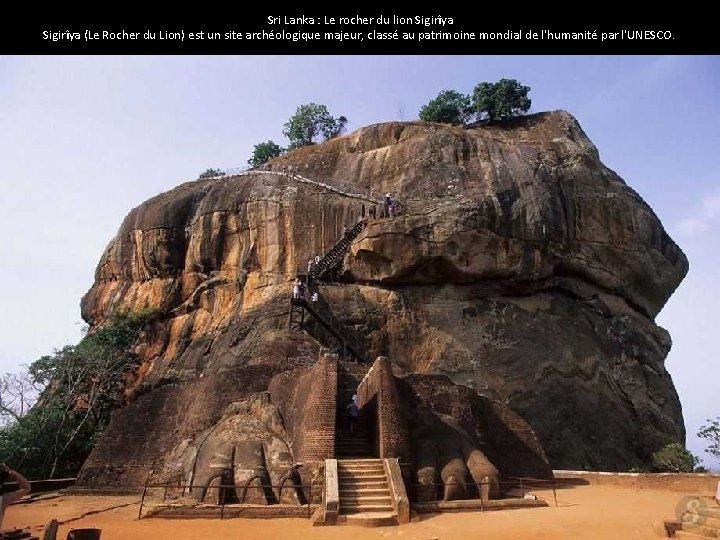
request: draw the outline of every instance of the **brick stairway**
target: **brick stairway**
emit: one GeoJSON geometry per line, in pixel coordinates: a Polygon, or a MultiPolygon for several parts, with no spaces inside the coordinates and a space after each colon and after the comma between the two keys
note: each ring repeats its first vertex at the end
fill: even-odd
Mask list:
{"type": "Polygon", "coordinates": [[[674,533],[675,538],[699,540],[700,539],[713,538],[720,539],[720,507],[710,498],[703,500],[704,504],[688,506],[688,508],[682,517],[681,524],[682,528],[674,533]]]}
{"type": "Polygon", "coordinates": [[[385,470],[382,459],[338,459],[339,500],[339,523],[367,526],[397,525],[397,516],[394,510],[385,470]]]}

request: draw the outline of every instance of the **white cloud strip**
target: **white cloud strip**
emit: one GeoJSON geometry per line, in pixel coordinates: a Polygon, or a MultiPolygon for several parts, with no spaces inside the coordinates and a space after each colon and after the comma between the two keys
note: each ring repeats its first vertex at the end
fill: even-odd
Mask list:
{"type": "Polygon", "coordinates": [[[678,223],[676,227],[678,234],[685,236],[695,236],[707,232],[720,218],[720,192],[716,192],[704,198],[700,209],[696,215],[685,219],[678,223]]]}

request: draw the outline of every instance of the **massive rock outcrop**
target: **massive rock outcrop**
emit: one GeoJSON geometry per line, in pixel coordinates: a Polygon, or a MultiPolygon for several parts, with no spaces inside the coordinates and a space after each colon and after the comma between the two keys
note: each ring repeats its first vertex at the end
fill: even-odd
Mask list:
{"type": "Polygon", "coordinates": [[[667,442],[685,439],[680,404],[664,362],[671,344],[669,334],[652,320],[688,271],[687,260],[648,205],[620,177],[601,163],[596,149],[569,113],[551,112],[516,119],[510,122],[468,128],[420,122],[377,124],[317,146],[305,147],[276,159],[258,172],[186,183],[153,198],[131,211],[99,261],[95,283],[82,301],[83,318],[97,327],[116,309],[156,308],[163,314],[147,332],[138,350],[143,359],[130,407],[119,412],[82,473],[87,481],[136,484],[165,470],[172,455],[221,420],[229,404],[267,390],[274,376],[311,366],[318,356],[318,343],[306,334],[287,330],[288,302],[292,280],[312,256],[330,249],[345,227],[368,215],[381,193],[392,192],[400,202],[397,216],[371,218],[344,258],[343,284],[320,287],[335,315],[364,338],[363,351],[369,359],[385,353],[393,360],[397,376],[416,374],[447,375],[452,381],[505,404],[526,419],[537,434],[553,467],[622,470],[647,464],[651,453],[667,442]]]}

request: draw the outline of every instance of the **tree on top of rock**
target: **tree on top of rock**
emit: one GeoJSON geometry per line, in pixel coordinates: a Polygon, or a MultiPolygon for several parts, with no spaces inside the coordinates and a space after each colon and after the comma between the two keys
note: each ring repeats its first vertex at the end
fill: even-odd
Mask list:
{"type": "Polygon", "coordinates": [[[203,179],[207,179],[216,177],[221,176],[225,176],[225,173],[220,169],[212,168],[208,168],[203,172],[199,175],[198,179],[202,180],[203,179]]]}
{"type": "Polygon", "coordinates": [[[446,90],[441,92],[433,99],[420,109],[419,116],[421,120],[430,122],[449,123],[464,123],[473,115],[472,97],[462,94],[454,90],[446,90]]]}
{"type": "Polygon", "coordinates": [[[253,167],[257,167],[274,158],[280,155],[284,152],[283,148],[275,143],[271,140],[255,144],[252,155],[248,162],[253,167]]]}
{"type": "Polygon", "coordinates": [[[342,116],[336,119],[332,116],[325,105],[310,103],[298,107],[295,114],[284,124],[283,134],[290,140],[290,149],[314,144],[319,136],[323,136],[323,140],[327,140],[341,133],[348,119],[342,116]]]}
{"type": "Polygon", "coordinates": [[[478,115],[486,114],[489,120],[506,119],[528,111],[531,105],[531,99],[527,96],[531,88],[523,85],[514,79],[502,79],[495,83],[482,82],[475,86],[473,93],[474,108],[478,115]]]}

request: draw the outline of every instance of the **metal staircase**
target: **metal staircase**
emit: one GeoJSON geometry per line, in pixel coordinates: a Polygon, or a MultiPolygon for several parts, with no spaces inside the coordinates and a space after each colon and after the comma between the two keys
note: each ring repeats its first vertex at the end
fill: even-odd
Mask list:
{"type": "Polygon", "coordinates": [[[289,327],[294,330],[303,330],[308,328],[305,323],[306,317],[306,313],[320,324],[331,336],[337,340],[341,348],[342,357],[346,359],[349,355],[359,362],[366,363],[366,357],[361,353],[353,334],[331,312],[328,305],[323,298],[318,295],[318,301],[314,302],[303,299],[292,299],[289,317],[289,327]]]}
{"type": "Polygon", "coordinates": [[[342,358],[347,358],[349,354],[358,362],[366,363],[366,358],[360,351],[359,340],[350,329],[334,315],[327,301],[319,294],[315,282],[340,265],[351,243],[365,227],[367,221],[361,220],[345,232],[342,238],[321,258],[319,262],[313,265],[309,273],[298,277],[306,283],[306,289],[305,298],[292,298],[288,323],[289,328],[298,331],[308,329],[306,322],[306,314],[320,324],[340,345],[342,358]],[[317,299],[311,302],[312,297],[317,299]]]}
{"type": "Polygon", "coordinates": [[[366,226],[366,220],[361,220],[351,228],[347,230],[343,236],[323,257],[319,262],[313,265],[309,273],[309,277],[314,280],[319,279],[338,266],[343,260],[348,249],[352,242],[366,226]]]}

